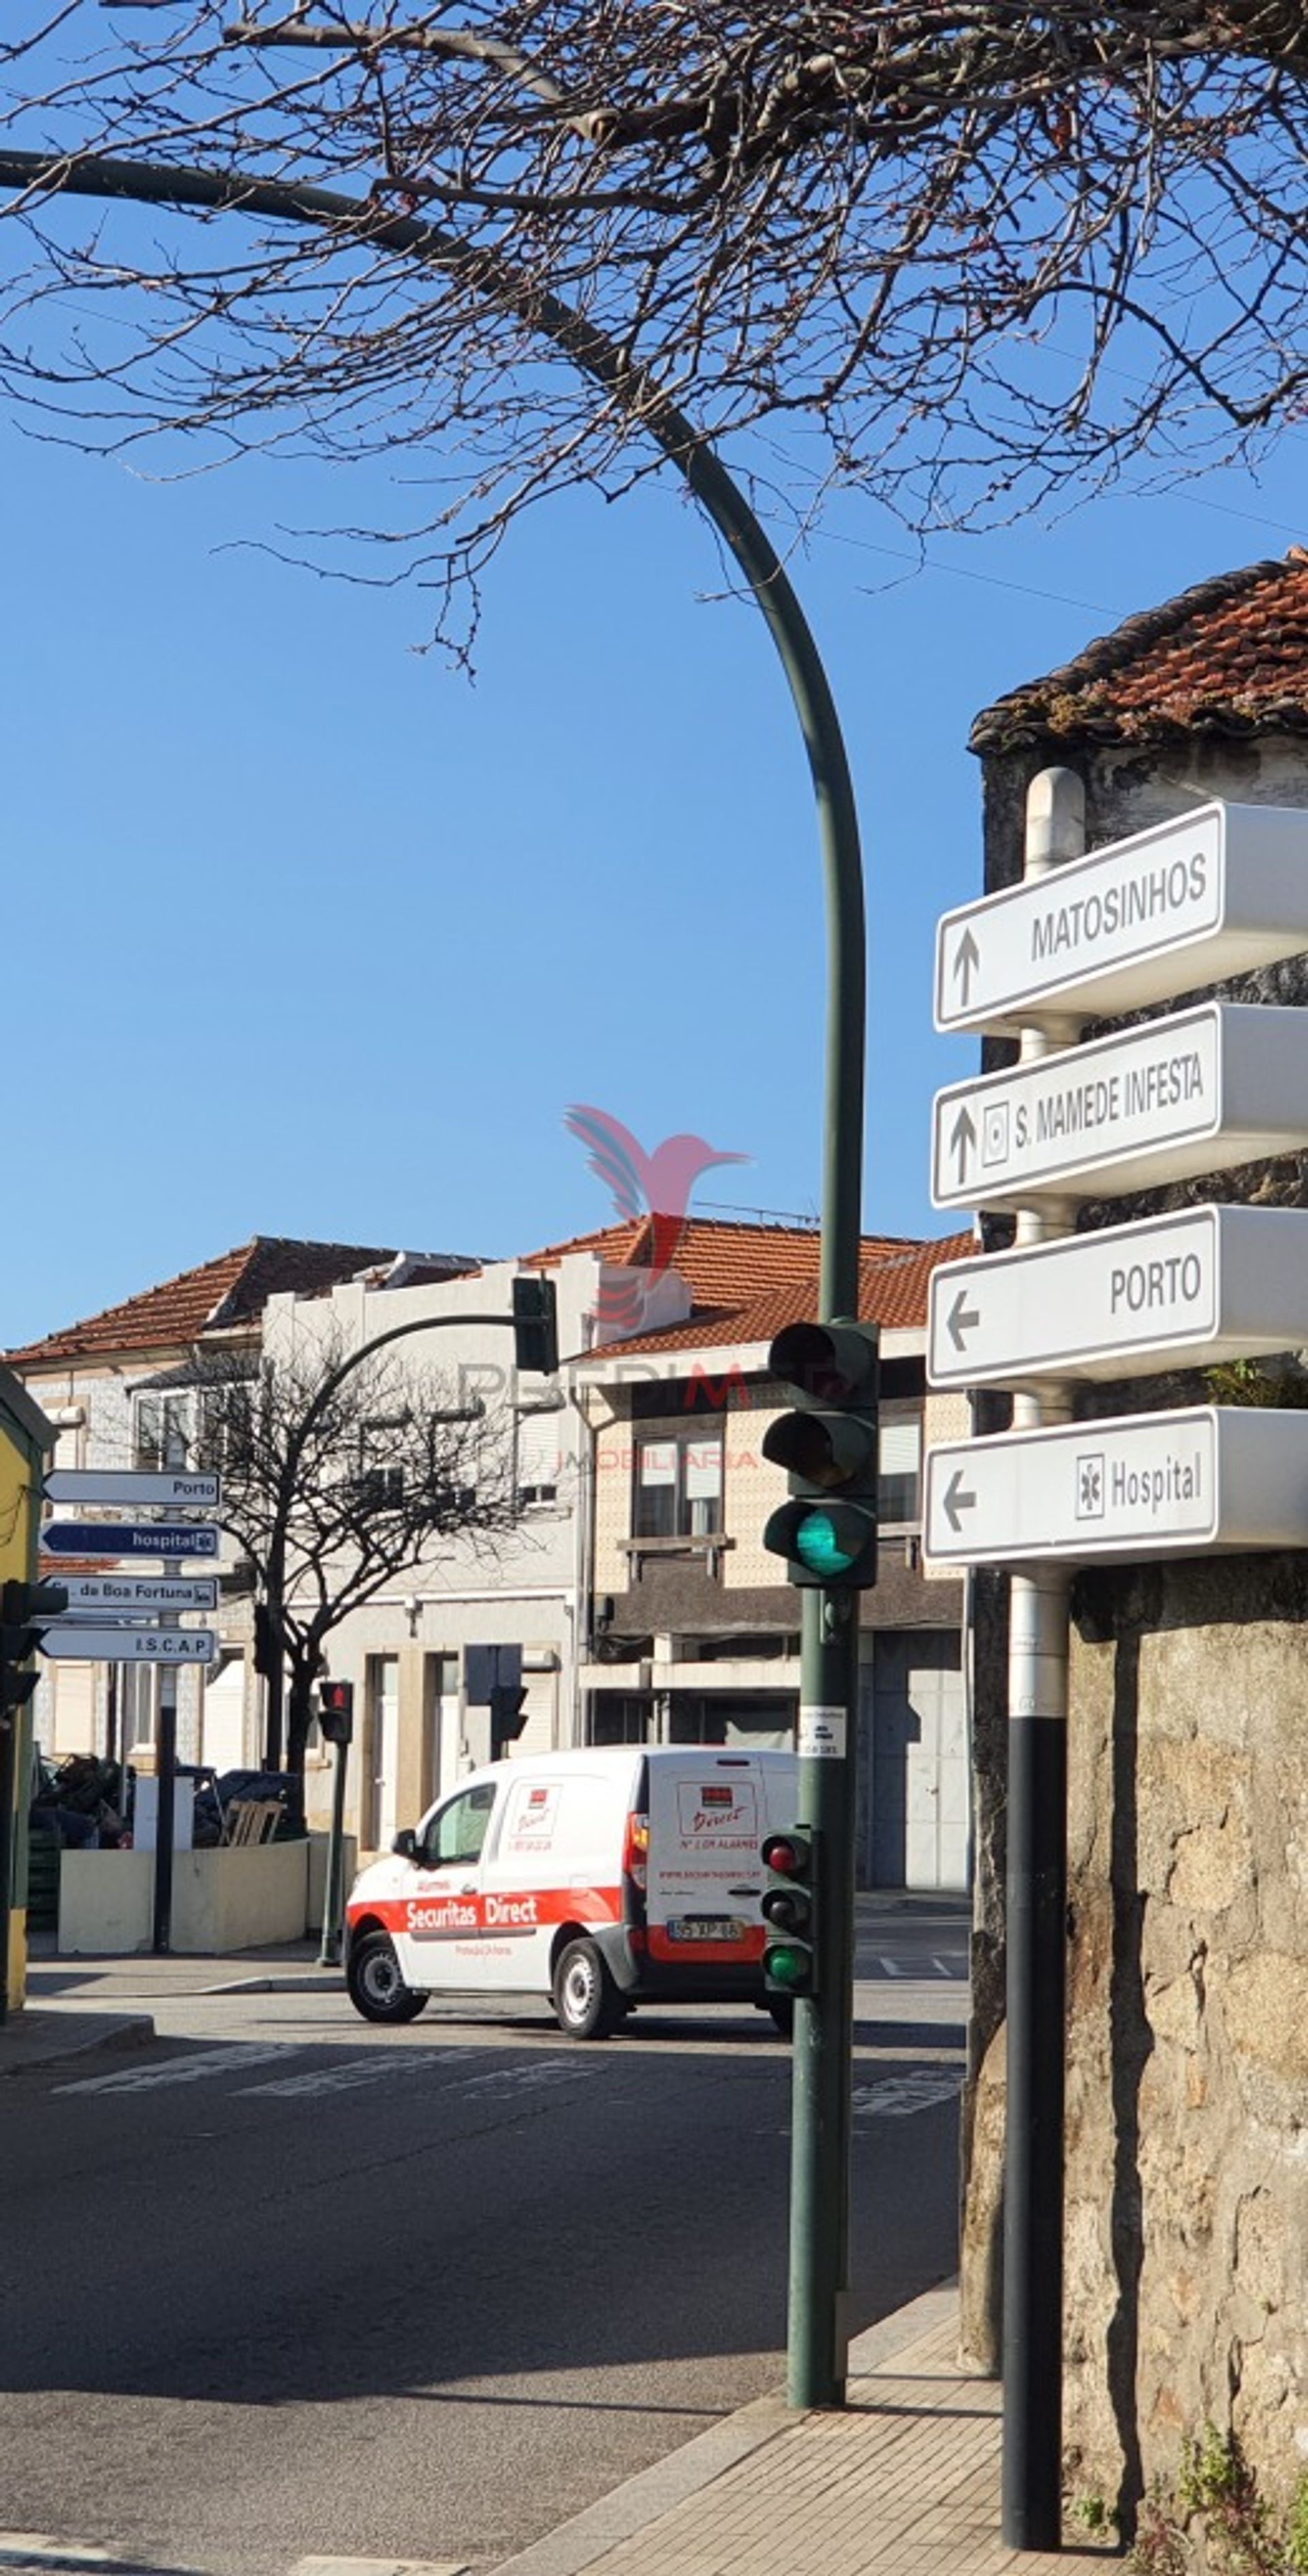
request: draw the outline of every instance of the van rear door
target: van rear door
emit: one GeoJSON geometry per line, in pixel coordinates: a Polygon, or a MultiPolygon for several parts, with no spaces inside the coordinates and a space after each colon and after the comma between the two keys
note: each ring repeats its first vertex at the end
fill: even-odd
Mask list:
{"type": "Polygon", "coordinates": [[[650,1959],[667,1964],[744,1966],[761,1957],[764,1934],[760,1908],[763,1879],[760,1847],[772,1821],[763,1766],[780,1763],[793,1775],[793,1757],[705,1748],[672,1754],[651,1753],[648,1761],[650,1834],[648,1890],[648,1938],[650,1959]]]}

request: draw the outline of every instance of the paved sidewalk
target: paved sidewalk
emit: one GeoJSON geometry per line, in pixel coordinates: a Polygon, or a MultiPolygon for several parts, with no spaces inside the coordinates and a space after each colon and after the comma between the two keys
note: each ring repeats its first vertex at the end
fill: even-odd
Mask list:
{"type": "Polygon", "coordinates": [[[28,1964],[26,2007],[0,2026],[0,2076],[95,2048],[146,2045],[157,2035],[152,2005],[183,1996],[341,1989],[340,1971],[319,1968],[317,1938],[234,1954],[154,1956],[148,1953],[102,1958],[58,1957],[48,1937],[36,1936],[28,1964]]]}
{"type": "Polygon", "coordinates": [[[1119,2554],[1113,2546],[1089,2546],[1072,2535],[1060,2553],[1018,2553],[1000,2539],[1001,2392],[997,2383],[964,2374],[957,2365],[957,2296],[952,2288],[930,2293],[855,2340],[847,2409],[792,2415],[778,2394],[743,2409],[493,2571],[497,2576],[710,2576],[1007,2576],[1083,2576],[1119,2554]]]}

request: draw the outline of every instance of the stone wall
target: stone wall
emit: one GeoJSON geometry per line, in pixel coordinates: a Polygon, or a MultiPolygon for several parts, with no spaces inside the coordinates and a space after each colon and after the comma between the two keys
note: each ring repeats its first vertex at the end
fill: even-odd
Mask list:
{"type": "Polygon", "coordinates": [[[1211,2419],[1236,2431],[1270,2490],[1291,2488],[1308,2454],[1308,2232],[1303,2225],[1308,2116],[1308,1558],[1245,1558],[1083,1576],[1076,1589],[1069,1744],[1069,2001],[1066,2257],[1067,2371],[1065,2423],[1071,2487],[1117,2498],[1129,2513],[1152,2478],[1173,2476],[1182,2438],[1211,2419]]]}

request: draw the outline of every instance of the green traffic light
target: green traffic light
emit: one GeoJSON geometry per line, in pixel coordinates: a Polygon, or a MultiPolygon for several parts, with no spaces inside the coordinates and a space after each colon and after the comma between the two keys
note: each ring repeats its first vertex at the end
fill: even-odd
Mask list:
{"type": "Polygon", "coordinates": [[[829,1577],[846,1572],[854,1562],[854,1551],[842,1546],[834,1519],[828,1512],[817,1510],[808,1515],[795,1530],[793,1541],[795,1554],[811,1573],[829,1577]]]}
{"type": "Polygon", "coordinates": [[[796,1992],[804,1992],[809,1982],[812,1966],[812,1954],[807,1948],[782,1945],[770,1945],[765,1953],[764,1969],[767,1980],[778,1987],[796,1992]]]}

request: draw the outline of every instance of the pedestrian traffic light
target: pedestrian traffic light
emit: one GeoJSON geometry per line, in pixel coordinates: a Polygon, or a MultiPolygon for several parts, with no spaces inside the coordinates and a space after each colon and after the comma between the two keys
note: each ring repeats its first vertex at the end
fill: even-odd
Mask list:
{"type": "Polygon", "coordinates": [[[516,1368],[521,1372],[553,1376],[558,1371],[557,1303],[555,1281],[547,1276],[531,1273],[513,1278],[511,1285],[516,1368]]]}
{"type": "Polygon", "coordinates": [[[796,1827],[768,1836],[761,1848],[761,1857],[769,1879],[760,1904],[768,1931],[763,1957],[764,1982],[768,1991],[790,1997],[814,1995],[818,1989],[817,1920],[818,1884],[817,1859],[819,1836],[809,1828],[796,1827]]]}
{"type": "Polygon", "coordinates": [[[354,1687],[352,1682],[327,1680],[318,1684],[320,1730],[324,1740],[332,1745],[347,1746],[352,1742],[354,1687]]]}
{"type": "Polygon", "coordinates": [[[489,1702],[490,1718],[490,1759],[500,1759],[506,1745],[521,1736],[527,1722],[526,1703],[527,1694],[524,1686],[496,1683],[491,1689],[489,1702]]]}
{"type": "Polygon", "coordinates": [[[770,1515],[764,1531],[764,1548],[787,1559],[788,1580],[799,1586],[862,1590],[877,1580],[877,1523],[879,1336],[877,1325],[845,1320],[827,1324],[800,1322],[784,1329],[771,1344],[767,1369],[787,1387],[797,1409],[778,1416],[763,1437],[762,1454],[788,1471],[791,1500],[770,1515]]]}
{"type": "Polygon", "coordinates": [[[0,1586],[0,1719],[25,1705],[37,1687],[39,1672],[26,1668],[48,1626],[68,1609],[68,1593],[65,1584],[53,1581],[30,1584],[11,1579],[0,1586]]]}

